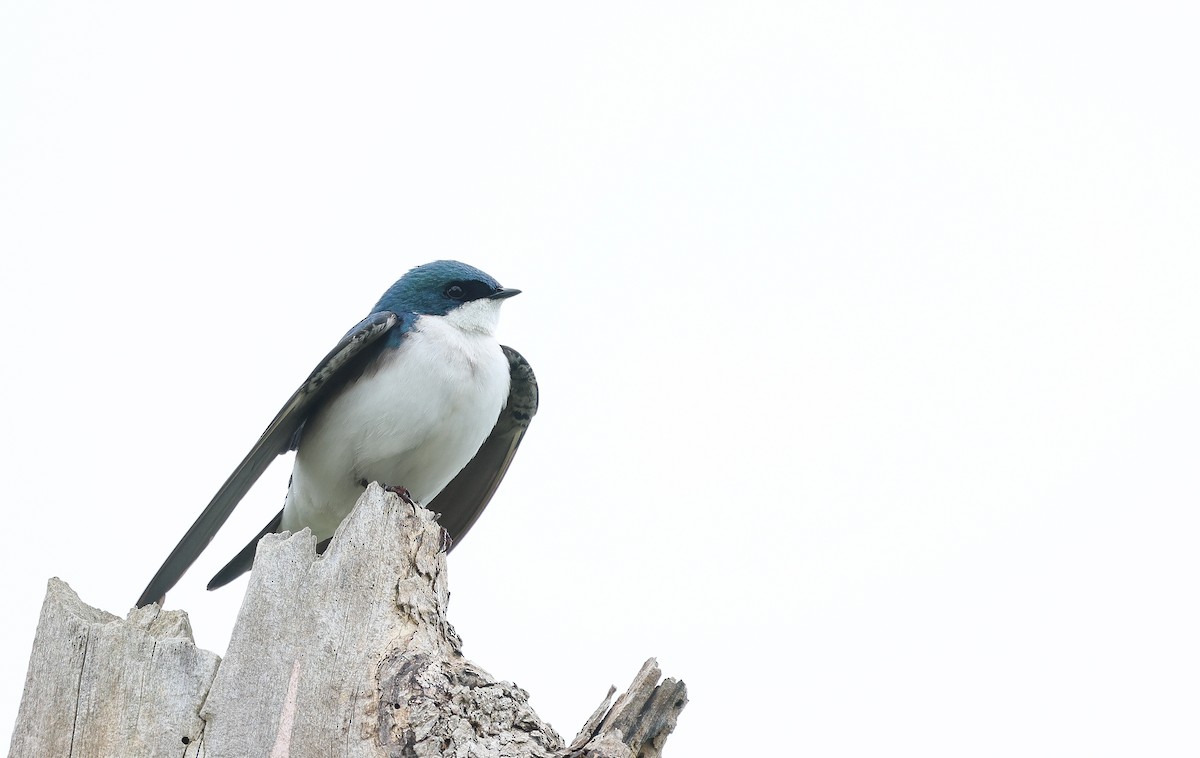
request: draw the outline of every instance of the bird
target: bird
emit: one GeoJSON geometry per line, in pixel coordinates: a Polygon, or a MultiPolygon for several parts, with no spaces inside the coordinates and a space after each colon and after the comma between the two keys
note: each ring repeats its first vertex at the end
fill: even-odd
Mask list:
{"type": "Polygon", "coordinates": [[[498,342],[495,335],[501,304],[521,290],[502,287],[493,277],[474,267],[455,260],[440,260],[410,269],[385,292],[368,316],[347,332],[288,400],[158,570],[138,600],[137,608],[162,601],[205,549],[245,494],[278,455],[295,450],[293,468],[282,510],[207,585],[212,591],[250,570],[259,538],[270,533],[311,528],[321,550],[371,481],[407,494],[436,512],[452,547],[460,542],[490,500],[508,468],[538,406],[538,386],[531,366],[517,351],[498,342]]]}

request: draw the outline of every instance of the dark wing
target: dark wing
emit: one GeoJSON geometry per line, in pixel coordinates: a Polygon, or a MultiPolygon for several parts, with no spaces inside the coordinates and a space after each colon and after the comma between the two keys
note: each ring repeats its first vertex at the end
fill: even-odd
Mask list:
{"type": "Polygon", "coordinates": [[[381,337],[406,320],[394,313],[385,311],[372,314],[351,330],[321,362],[278,413],[254,446],[226,481],[165,561],[137,601],[138,608],[158,601],[172,588],[208,545],[241,499],[276,457],[292,448],[295,440],[305,421],[321,399],[330,391],[357,375],[357,370],[384,345],[381,337]]]}
{"type": "Polygon", "coordinates": [[[211,591],[226,585],[251,569],[255,558],[258,543],[265,535],[278,532],[281,526],[283,513],[282,508],[271,521],[211,579],[207,585],[206,589],[211,591]]]}
{"type": "Polygon", "coordinates": [[[538,406],[538,391],[535,376],[528,362],[516,351],[506,346],[501,346],[509,362],[511,380],[508,400],[489,436],[474,457],[427,506],[440,514],[439,522],[451,536],[451,549],[458,543],[475,522],[492,497],[509,466],[538,406]]]}

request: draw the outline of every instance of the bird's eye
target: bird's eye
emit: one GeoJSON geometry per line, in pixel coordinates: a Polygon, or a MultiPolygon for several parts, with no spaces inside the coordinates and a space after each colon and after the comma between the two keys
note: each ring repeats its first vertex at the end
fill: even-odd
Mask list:
{"type": "Polygon", "coordinates": [[[463,303],[489,297],[496,291],[496,287],[482,281],[469,279],[453,281],[446,283],[442,293],[446,298],[463,303]]]}

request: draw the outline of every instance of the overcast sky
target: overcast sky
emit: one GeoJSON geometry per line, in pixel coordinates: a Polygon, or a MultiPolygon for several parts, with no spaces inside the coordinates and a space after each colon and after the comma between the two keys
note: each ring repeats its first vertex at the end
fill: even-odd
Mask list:
{"type": "MultiPolygon", "coordinates": [[[[534,708],[570,740],[612,683],[624,688],[648,655],[688,684],[691,699],[666,754],[711,757],[771,752],[807,756],[1174,756],[1200,753],[1200,550],[1200,205],[1199,14],[1194,3],[1039,3],[520,3],[514,4],[5,2],[0,7],[0,321],[3,354],[4,600],[0,673],[0,746],[8,743],[47,577],[61,576],[90,604],[123,615],[172,546],[306,373],[404,270],[439,257],[466,260],[525,293],[504,305],[500,337],[530,359],[541,383],[542,408],[492,506],[450,558],[451,616],[471,660],[530,691],[534,708]]],[[[280,506],[291,461],[281,459],[247,498],[168,604],[188,610],[200,645],[223,653],[245,583],[207,594],[202,585],[280,506]]]]}

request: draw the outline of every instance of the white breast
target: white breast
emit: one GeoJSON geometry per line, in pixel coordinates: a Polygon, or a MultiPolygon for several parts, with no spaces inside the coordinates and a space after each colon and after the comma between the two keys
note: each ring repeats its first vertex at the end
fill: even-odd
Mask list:
{"type": "Polygon", "coordinates": [[[293,532],[308,525],[319,540],[331,536],[363,490],[363,481],[407,488],[416,500],[427,504],[470,461],[492,429],[507,399],[510,380],[508,362],[492,333],[499,302],[483,300],[463,305],[447,317],[421,316],[398,349],[383,357],[375,369],[350,385],[306,423],[285,504],[282,528],[293,532]]]}

